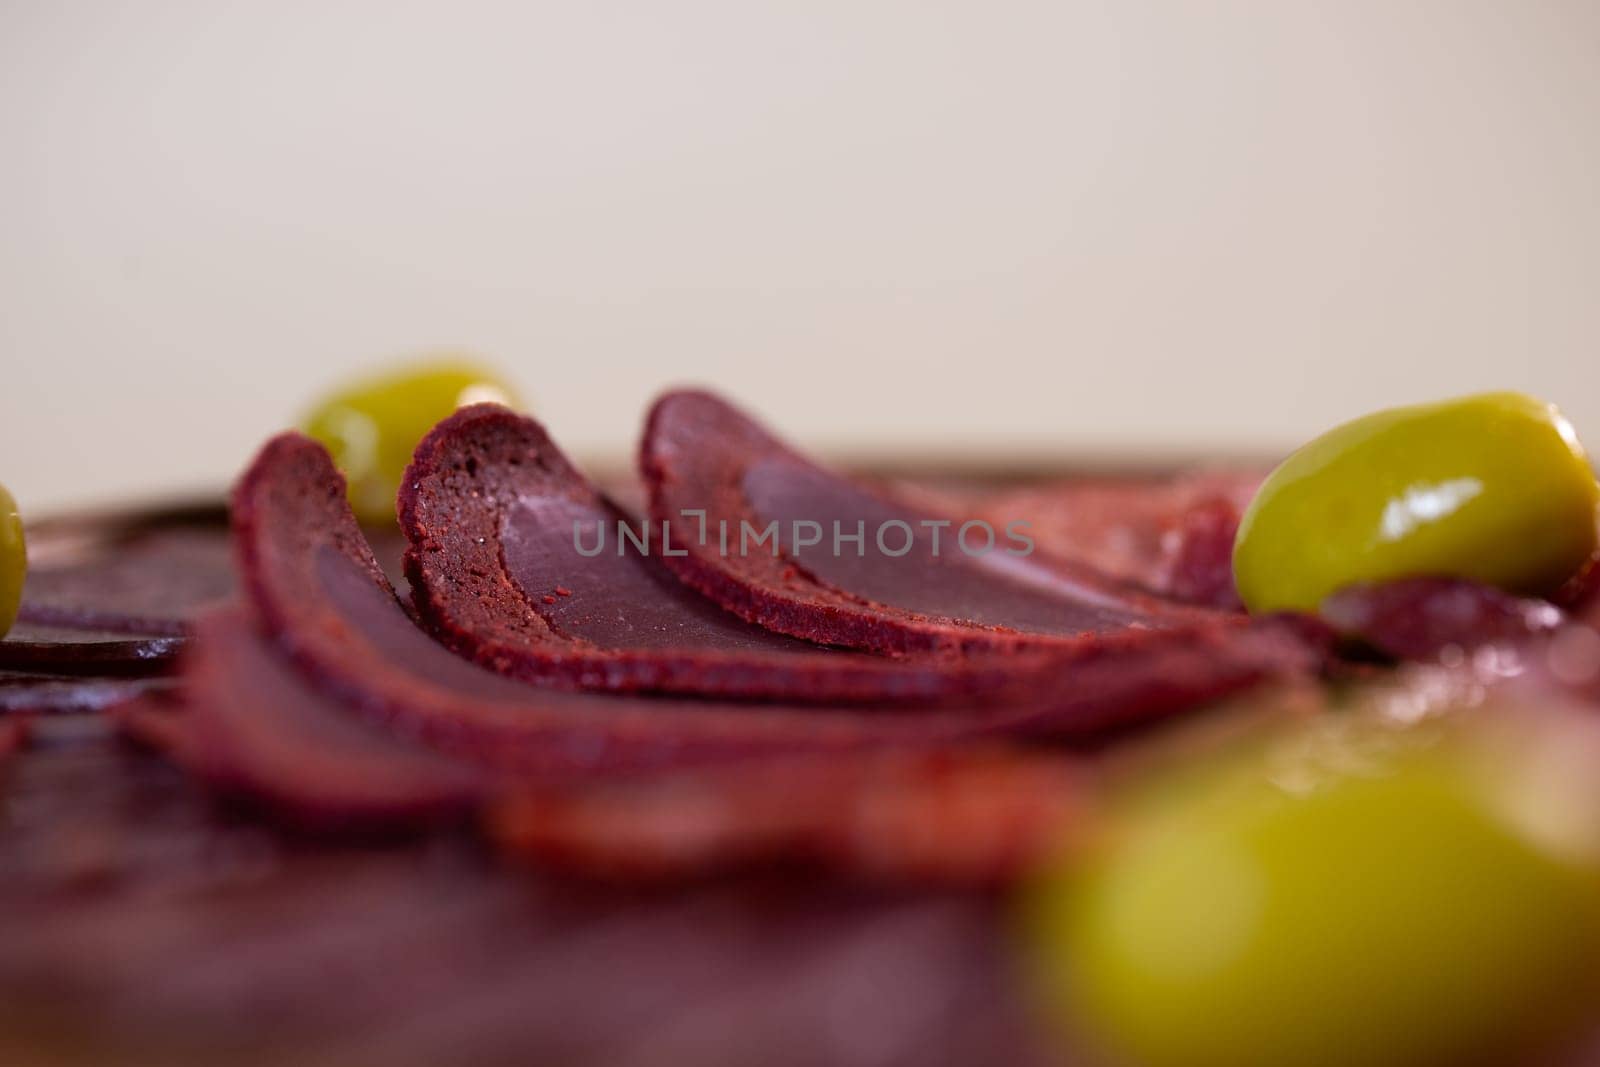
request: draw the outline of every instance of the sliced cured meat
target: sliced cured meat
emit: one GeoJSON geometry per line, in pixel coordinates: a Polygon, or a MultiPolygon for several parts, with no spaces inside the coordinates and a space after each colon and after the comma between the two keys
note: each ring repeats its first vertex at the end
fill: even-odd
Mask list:
{"type": "Polygon", "coordinates": [[[645,769],[769,754],[932,743],[985,735],[1080,736],[1192,707],[1276,675],[1314,670],[1318,654],[1291,628],[1199,628],[1180,641],[1113,639],[1060,646],[1049,673],[1021,673],[1018,691],[983,707],[918,710],[878,705],[812,708],[790,705],[740,706],[718,701],[648,700],[540,689],[495,674],[449,652],[424,634],[401,609],[344,502],[342,481],[322,447],[299,435],[286,434],[268,443],[235,488],[234,514],[243,583],[268,633],[324,690],[446,748],[526,773],[645,769]]]}
{"type": "Polygon", "coordinates": [[[327,691],[444,747],[527,773],[551,774],[658,767],[759,754],[848,748],[868,743],[927,740],[976,730],[972,716],[955,714],[889,716],[806,708],[746,707],[707,701],[642,700],[537,688],[497,675],[450,652],[423,633],[401,608],[344,503],[342,480],[319,444],[288,433],[268,443],[235,489],[234,517],[243,582],[267,632],[327,691]]]}
{"type": "Polygon", "coordinates": [[[283,657],[270,648],[242,611],[225,611],[200,619],[197,640],[186,661],[186,692],[176,709],[151,701],[121,712],[125,727],[164,750],[219,791],[316,832],[410,828],[466,817],[485,801],[494,801],[492,826],[500,843],[541,866],[634,881],[705,875],[736,867],[775,865],[835,868],[869,879],[983,885],[1007,882],[1059,847],[1082,821],[1087,791],[1079,768],[1065,758],[1001,752],[847,752],[823,759],[781,759],[639,780],[631,786],[580,774],[559,785],[542,775],[530,791],[527,778],[471,759],[442,753],[362,716],[310,685],[283,657]]]}
{"type": "Polygon", "coordinates": [[[436,427],[419,446],[400,493],[399,519],[410,544],[404,561],[420,617],[446,645],[500,673],[533,680],[563,680],[598,689],[663,691],[723,697],[811,702],[928,700],[999,690],[1015,675],[1016,665],[898,660],[828,649],[748,623],[681,584],[655,554],[675,549],[655,532],[631,523],[577,472],[536,421],[493,404],[463,409],[436,427]]]}
{"type": "Polygon", "coordinates": [[[31,564],[18,617],[21,621],[57,628],[92,630],[144,636],[181,637],[195,612],[230,597],[235,585],[226,526],[219,514],[185,512],[133,520],[91,522],[66,520],[45,524],[32,539],[31,564]]]}
{"type": "Polygon", "coordinates": [[[962,490],[902,481],[890,485],[909,501],[935,513],[982,519],[999,528],[1020,520],[1043,553],[1085,562],[1108,574],[1173,598],[1236,611],[1239,607],[1231,576],[1232,535],[1262,478],[1261,471],[1212,469],[1159,477],[1086,476],[1007,489],[962,490]]]}
{"type": "Polygon", "coordinates": [[[150,674],[168,670],[182,643],[182,637],[137,635],[124,632],[49,625],[18,621],[0,643],[0,669],[41,671],[76,674],[150,674]]]}
{"type": "Polygon", "coordinates": [[[817,641],[887,652],[942,650],[1007,652],[1068,647],[1090,637],[1218,624],[1222,617],[1145,594],[1077,562],[1026,554],[1026,543],[987,525],[930,516],[823,470],[795,453],[733,407],[705,392],[678,392],[662,398],[650,414],[641,449],[641,467],[650,490],[652,518],[684,527],[688,516],[705,515],[710,535],[683,539],[685,555],[661,557],[684,581],[742,616],[779,631],[817,641]]]}
{"type": "Polygon", "coordinates": [[[314,688],[266,644],[244,614],[226,610],[200,620],[199,637],[185,663],[185,692],[179,709],[137,708],[127,720],[139,735],[154,742],[222,792],[259,804],[298,824],[316,829],[403,827],[468,814],[485,793],[490,779],[477,767],[454,760],[361,717],[314,688]]]}
{"type": "Polygon", "coordinates": [[[499,805],[492,822],[498,840],[517,852],[547,863],[603,877],[655,879],[702,875],[731,867],[799,861],[869,873],[880,879],[968,884],[1010,880],[1069,844],[1069,835],[1087,820],[1088,792],[1080,766],[1061,758],[999,751],[941,752],[914,754],[870,754],[671,776],[649,782],[515,796],[499,805]]]}
{"type": "Polygon", "coordinates": [[[174,683],[169,678],[85,678],[59,674],[0,670],[0,715],[23,712],[56,713],[97,711],[150,692],[171,687],[174,683]]]}
{"type": "Polygon", "coordinates": [[[1552,604],[1541,599],[1520,597],[1472,581],[1447,578],[1416,578],[1383,583],[1351,586],[1330,596],[1319,609],[1322,617],[1342,634],[1358,639],[1380,652],[1402,659],[1430,659],[1449,648],[1465,650],[1492,643],[1516,644],[1551,634],[1564,623],[1564,614],[1552,604]]]}
{"type": "Polygon", "coordinates": [[[1345,588],[1327,599],[1321,609],[1323,617],[1340,632],[1385,655],[1404,660],[1436,660],[1462,668],[1467,676],[1484,684],[1516,678],[1524,692],[1538,700],[1549,694],[1593,702],[1600,699],[1600,628],[1580,614],[1575,616],[1542,599],[1516,596],[1489,586],[1459,579],[1421,578],[1345,588]]]}
{"type": "Polygon", "coordinates": [[[106,707],[106,716],[121,736],[144,746],[161,752],[180,765],[186,763],[189,717],[185,712],[188,706],[182,697],[181,689],[174,687],[135,695],[106,707]]]}
{"type": "Polygon", "coordinates": [[[0,668],[80,675],[125,675],[158,673],[169,669],[195,609],[229,595],[234,584],[226,527],[218,510],[188,510],[131,516],[55,520],[42,523],[30,533],[30,567],[16,624],[0,645],[0,668]]]}

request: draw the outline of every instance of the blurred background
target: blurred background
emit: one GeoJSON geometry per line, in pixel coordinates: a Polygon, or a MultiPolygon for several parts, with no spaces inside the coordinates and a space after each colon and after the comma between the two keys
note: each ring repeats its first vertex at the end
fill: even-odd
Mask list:
{"type": "Polygon", "coordinates": [[[1562,404],[1591,442],[1600,440],[1600,5],[1590,0],[1312,0],[752,3],[727,0],[486,3],[0,0],[0,474],[27,511],[225,484],[259,441],[345,377],[439,347],[475,352],[503,366],[572,451],[605,460],[628,454],[647,400],[668,383],[703,382],[729,392],[811,447],[859,456],[925,450],[999,457],[1277,451],[1363,409],[1493,387],[1527,388],[1562,404]]]}

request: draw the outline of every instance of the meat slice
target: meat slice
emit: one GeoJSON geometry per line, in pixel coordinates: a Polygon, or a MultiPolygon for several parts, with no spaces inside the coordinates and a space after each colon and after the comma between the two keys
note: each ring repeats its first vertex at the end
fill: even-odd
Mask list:
{"type": "Polygon", "coordinates": [[[803,759],[689,775],[675,775],[640,783],[515,794],[496,809],[492,826],[498,839],[519,854],[604,878],[644,880],[696,877],[737,867],[778,863],[808,863],[867,872],[882,880],[966,884],[1008,881],[1067,848],[1088,820],[1090,789],[1081,764],[1059,756],[979,749],[922,753],[860,754],[848,759],[803,759]]]}
{"type": "Polygon", "coordinates": [[[157,673],[168,670],[183,641],[181,637],[131,633],[70,626],[54,626],[19,620],[0,642],[0,669],[32,671],[82,675],[137,675],[157,673]]]}
{"type": "Polygon", "coordinates": [[[31,564],[18,619],[41,626],[146,636],[182,637],[195,613],[228,600],[235,586],[226,527],[219,508],[208,511],[156,512],[145,516],[109,518],[101,521],[63,520],[45,523],[31,539],[31,564]]]}
{"type": "Polygon", "coordinates": [[[642,530],[599,494],[562,454],[537,422],[494,404],[465,408],[438,425],[419,446],[400,493],[399,520],[409,543],[404,563],[420,618],[448,647],[500,673],[531,680],[565,682],[600,690],[648,690],[732,698],[812,702],[929,701],[997,691],[1014,679],[1018,664],[937,661],[927,656],[893,659],[825,648],[748,623],[683,585],[663,566],[659,553],[676,549],[656,530],[642,530]]]}
{"type": "Polygon", "coordinates": [[[1276,625],[1191,627],[1182,640],[1150,641],[1148,632],[1133,630],[1101,640],[1057,644],[1044,667],[1015,670],[1012,684],[981,704],[921,709],[886,704],[744,706],[712,700],[641,700],[541,689],[500,676],[456,656],[426,636],[401,609],[344,501],[342,480],[319,444],[289,433],[267,444],[235,489],[234,515],[243,584],[267,631],[321,686],[369,712],[400,721],[440,745],[485,747],[497,760],[526,761],[545,768],[670,766],[686,761],[885,745],[921,744],[992,735],[1081,737],[1197,706],[1269,677],[1315,670],[1321,652],[1295,628],[1276,625]]]}
{"type": "Polygon", "coordinates": [[[1326,599],[1321,608],[1322,617],[1341,634],[1393,659],[1463,664],[1492,678],[1520,677],[1527,692],[1545,691],[1592,702],[1600,700],[1600,627],[1580,612],[1571,613],[1544,599],[1517,596],[1473,581],[1439,577],[1424,577],[1346,587],[1326,599]]]}
{"type": "MultiPolygon", "coordinates": [[[[226,532],[219,507],[209,511],[165,510],[143,514],[49,520],[30,530],[30,566],[15,626],[0,644],[0,669],[79,675],[149,675],[169,670],[196,609],[229,596],[234,585],[226,532]]],[[[58,685],[50,699],[83,706],[104,702],[97,696],[76,702],[58,685]]]]}
{"type": "Polygon", "coordinates": [[[704,514],[709,536],[683,539],[684,556],[661,556],[680,578],[734,612],[771,629],[817,641],[884,652],[1049,650],[1138,633],[1141,640],[1183,642],[1199,627],[1236,625],[1233,616],[1152,596],[1076,561],[1029,553],[1018,532],[930,515],[831,473],[796,454],[735,408],[707,392],[677,392],[660,399],[650,414],[641,448],[641,466],[650,494],[652,518],[679,526],[704,514]]]}
{"type": "Polygon", "coordinates": [[[1010,488],[960,489],[899,480],[889,485],[909,502],[936,513],[984,519],[997,527],[1022,520],[1042,553],[1079,560],[1104,572],[1170,598],[1230,610],[1241,610],[1232,576],[1231,549],[1238,522],[1262,480],[1262,471],[1249,469],[1201,468],[1162,475],[1120,476],[1093,473],[1010,488]]]}
{"type": "Polygon", "coordinates": [[[628,881],[658,881],[760,866],[827,868],[878,881],[988,885],[1010,881],[1069,844],[1088,816],[1088,781],[1072,757],[1001,749],[859,750],[822,757],[767,757],[736,765],[636,777],[629,783],[587,774],[528,776],[464,754],[443,753],[361,714],[318,690],[265,641],[242,610],[229,610],[202,617],[185,669],[186,694],[178,705],[125,709],[124,724],[225,794],[301,829],[324,832],[411,830],[467,818],[487,802],[494,836],[501,845],[539,866],[628,881]]]}
{"type": "Polygon", "coordinates": [[[184,696],[175,708],[144,707],[123,712],[130,727],[226,794],[264,807],[295,825],[316,830],[407,828],[468,816],[486,793],[493,778],[472,762],[453,759],[357,713],[315,688],[266,643],[242,609],[224,609],[198,621],[196,640],[184,663],[184,696]]]}
{"type": "Polygon", "coordinates": [[[74,713],[98,711],[141,695],[172,688],[173,680],[165,677],[78,677],[67,674],[0,669],[0,716],[15,713],[74,713]]]}
{"type": "Polygon", "coordinates": [[[1462,651],[1489,644],[1519,644],[1551,634],[1565,622],[1564,612],[1546,600],[1518,596],[1469,580],[1439,577],[1420,577],[1380,583],[1364,583],[1347,587],[1330,596],[1321,606],[1320,615],[1341,633],[1361,641],[1387,655],[1403,659],[1432,659],[1450,647],[1462,651]]]}

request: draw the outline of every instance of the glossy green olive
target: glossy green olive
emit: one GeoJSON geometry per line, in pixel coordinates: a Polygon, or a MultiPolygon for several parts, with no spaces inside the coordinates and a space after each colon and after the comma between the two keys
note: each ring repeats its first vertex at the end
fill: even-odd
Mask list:
{"type": "Polygon", "coordinates": [[[1233,551],[1235,578],[1241,598],[1252,611],[1314,610],[1327,595],[1349,584],[1414,576],[1466,577],[1524,594],[1550,594],[1596,553],[1599,494],[1594,473],[1571,427],[1552,406],[1518,393],[1497,393],[1375,413],[1331,430],[1294,453],[1267,478],[1243,517],[1233,551]]]}
{"type": "Polygon", "coordinates": [[[0,637],[4,637],[14,623],[19,606],[27,568],[27,556],[23,525],[14,499],[4,487],[0,485],[0,637]]]}
{"type": "Polygon", "coordinates": [[[1290,794],[1262,780],[1229,783],[1143,813],[1084,865],[1046,878],[1030,895],[1030,932],[1052,1008],[1115,1053],[1114,1062],[1153,1067],[1343,1067],[1427,1067],[1496,1056],[1540,1040],[1582,1006],[1600,939],[1600,882],[1590,870],[1541,851],[1503,820],[1483,784],[1446,762],[1412,757],[1378,776],[1334,778],[1303,794],[1290,794]]]}
{"type": "Polygon", "coordinates": [[[328,397],[302,421],[302,430],[325,445],[349,482],[349,502],[363,522],[385,523],[394,521],[398,486],[418,442],[439,421],[464,404],[492,401],[515,406],[515,394],[509,385],[485,367],[463,360],[441,359],[357,382],[328,397]]]}

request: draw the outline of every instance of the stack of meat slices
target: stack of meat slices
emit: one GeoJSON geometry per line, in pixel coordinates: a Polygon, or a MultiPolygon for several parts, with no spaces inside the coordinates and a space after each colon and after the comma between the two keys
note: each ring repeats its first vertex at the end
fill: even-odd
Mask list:
{"type": "Polygon", "coordinates": [[[177,508],[120,516],[54,520],[31,531],[33,557],[17,621],[0,645],[0,714],[18,717],[28,714],[97,711],[136,695],[170,687],[168,675],[188,632],[188,621],[195,611],[233,596],[235,582],[219,509],[177,508]]]}
{"type": "Polygon", "coordinates": [[[1142,724],[1193,710],[1271,679],[1308,676],[1323,664],[1327,646],[1318,628],[1181,602],[1062,556],[936,551],[926,539],[945,520],[815,466],[721,400],[699,392],[668,395],[652,412],[640,455],[651,514],[628,516],[584,479],[533,420],[493,405],[463,408],[420,444],[398,501],[411,601],[401,599],[346,504],[343,480],[320,445],[293,433],[270,440],[236,484],[231,534],[241,590],[228,605],[199,614],[181,659],[180,688],[123,705],[120,720],[221,790],[304,826],[365,832],[476,818],[507,848],[547,865],[630,878],[693,875],[740,864],[807,864],[878,878],[990,885],[1016,876],[1071,836],[1087,803],[1085,749],[1142,724]],[[906,551],[888,552],[868,538],[842,554],[789,544],[725,553],[714,530],[800,521],[871,530],[889,521],[913,532],[906,551]]]}

